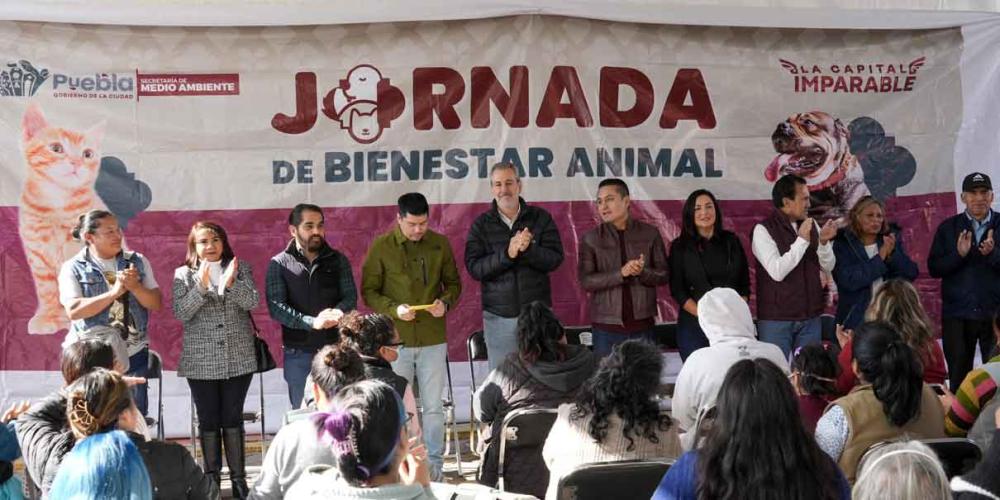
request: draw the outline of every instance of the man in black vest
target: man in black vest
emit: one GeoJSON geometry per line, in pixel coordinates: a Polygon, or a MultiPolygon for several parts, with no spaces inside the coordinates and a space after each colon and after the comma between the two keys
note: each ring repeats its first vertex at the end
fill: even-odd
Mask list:
{"type": "Polygon", "coordinates": [[[517,351],[517,320],[523,306],[534,301],[540,301],[550,307],[552,303],[549,276],[563,261],[563,250],[558,230],[550,214],[542,208],[529,205],[520,197],[521,183],[516,167],[510,163],[498,163],[492,167],[490,175],[491,188],[494,199],[491,209],[480,215],[471,226],[466,242],[465,265],[470,275],[481,283],[484,331],[490,370],[494,369],[510,354],[517,351]]]}
{"type": "Polygon", "coordinates": [[[1000,252],[995,251],[994,238],[1000,229],[1000,217],[991,207],[994,197],[990,178],[986,174],[975,172],[965,176],[962,185],[961,199],[966,208],[963,212],[944,220],[936,231],[927,262],[930,276],[941,279],[942,317],[942,339],[944,354],[947,362],[951,390],[956,392],[968,373],[973,367],[976,345],[978,340],[982,362],[986,363],[992,355],[995,342],[992,317],[1000,302],[1000,252]]]}
{"type": "Polygon", "coordinates": [[[289,216],[288,227],[292,239],[284,250],[271,258],[266,277],[266,300],[271,317],[282,325],[282,339],[284,359],[284,374],[292,407],[297,409],[302,401],[305,383],[313,357],[323,346],[338,341],[337,325],[342,315],[356,308],[357,294],[349,261],[343,254],[330,247],[325,240],[324,218],[321,207],[310,204],[300,204],[295,206],[289,216]]]}
{"type": "Polygon", "coordinates": [[[809,192],[805,180],[796,175],[785,175],[773,185],[772,200],[775,208],[770,216],[755,226],[752,238],[752,249],[756,263],[756,297],[758,313],[758,335],[760,340],[777,345],[787,357],[793,348],[821,341],[821,315],[826,305],[820,275],[822,271],[830,272],[834,268],[835,260],[831,242],[837,231],[837,221],[831,219],[819,229],[813,219],[806,216],[809,205],[809,192]]]}

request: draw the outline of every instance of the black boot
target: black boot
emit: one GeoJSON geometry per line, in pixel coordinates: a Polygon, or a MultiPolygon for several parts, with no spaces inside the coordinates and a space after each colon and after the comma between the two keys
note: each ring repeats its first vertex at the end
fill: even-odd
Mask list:
{"type": "Polygon", "coordinates": [[[245,430],[241,427],[235,428],[223,428],[222,432],[223,436],[226,459],[229,469],[229,474],[232,487],[232,496],[237,499],[244,499],[248,498],[249,492],[246,480],[245,459],[245,430]]]}
{"type": "Polygon", "coordinates": [[[218,486],[221,482],[221,463],[222,443],[220,439],[220,433],[218,430],[208,431],[202,430],[200,433],[200,441],[202,448],[204,469],[204,473],[213,479],[218,486]]]}

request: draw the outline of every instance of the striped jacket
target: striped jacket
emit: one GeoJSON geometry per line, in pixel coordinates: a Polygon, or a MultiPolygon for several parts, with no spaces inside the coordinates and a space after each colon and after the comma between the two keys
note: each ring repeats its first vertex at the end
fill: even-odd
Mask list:
{"type": "Polygon", "coordinates": [[[950,408],[947,412],[945,422],[945,429],[948,436],[965,437],[969,432],[984,408],[995,397],[998,382],[1000,382],[1000,356],[996,356],[987,363],[970,372],[963,381],[955,394],[950,408]]]}
{"type": "Polygon", "coordinates": [[[174,316],[183,323],[183,347],[178,373],[180,377],[203,380],[217,380],[230,378],[254,372],[257,368],[254,350],[254,332],[250,319],[250,311],[259,304],[259,294],[255,287],[251,267],[246,261],[240,260],[238,268],[237,277],[232,287],[227,289],[222,298],[213,290],[204,290],[197,282],[197,270],[184,266],[176,268],[172,286],[173,298],[172,305],[174,316]]]}

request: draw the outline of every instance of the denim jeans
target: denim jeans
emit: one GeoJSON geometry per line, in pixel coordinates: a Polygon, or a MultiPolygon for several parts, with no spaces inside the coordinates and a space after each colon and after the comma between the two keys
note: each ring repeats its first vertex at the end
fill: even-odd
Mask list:
{"type": "Polygon", "coordinates": [[[494,370],[510,354],[517,351],[517,317],[507,318],[483,310],[484,336],[487,349],[489,370],[494,370]]]}
{"type": "Polygon", "coordinates": [[[303,400],[306,379],[310,371],[312,360],[318,350],[294,348],[283,346],[284,364],[283,375],[288,387],[288,392],[291,405],[293,409],[299,408],[303,400]]]}
{"type": "Polygon", "coordinates": [[[683,310],[679,314],[677,328],[677,343],[680,356],[683,362],[696,350],[710,345],[709,341],[701,328],[697,317],[683,310]]]}
{"type": "Polygon", "coordinates": [[[594,356],[598,359],[608,356],[616,345],[631,339],[643,339],[656,344],[655,331],[651,329],[630,333],[622,333],[605,331],[597,328],[592,328],[592,343],[594,356]]]}
{"type": "Polygon", "coordinates": [[[432,480],[439,478],[443,467],[445,421],[442,397],[446,382],[446,364],[447,344],[443,343],[435,345],[422,347],[400,347],[397,361],[392,363],[392,368],[395,373],[407,379],[410,385],[414,384],[415,377],[421,412],[420,418],[423,436],[427,450],[432,480]]]}
{"type": "Polygon", "coordinates": [[[795,321],[759,320],[757,326],[758,336],[760,341],[771,343],[779,347],[787,360],[793,348],[814,344],[819,344],[822,340],[822,322],[820,316],[806,320],[795,321]]]}
{"type": "MultiPolygon", "coordinates": [[[[138,377],[145,377],[148,375],[149,355],[149,349],[146,347],[135,354],[129,357],[129,369],[126,373],[126,375],[138,377]]],[[[143,416],[146,416],[148,411],[148,384],[137,384],[131,387],[132,395],[137,408],[143,416]]]]}

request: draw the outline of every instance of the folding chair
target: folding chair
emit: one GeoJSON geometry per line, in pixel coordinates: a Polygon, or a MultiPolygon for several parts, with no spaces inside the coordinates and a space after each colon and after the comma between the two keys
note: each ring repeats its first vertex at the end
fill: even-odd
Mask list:
{"type": "Polygon", "coordinates": [[[155,424],[156,428],[156,438],[159,440],[164,440],[165,436],[163,417],[164,408],[163,397],[162,364],[162,357],[155,351],[149,349],[147,373],[146,375],[147,383],[151,380],[157,380],[157,414],[155,422],[150,422],[150,418],[146,416],[147,425],[155,424]]]}
{"type": "Polygon", "coordinates": [[[477,387],[475,372],[475,361],[488,361],[488,353],[483,330],[479,330],[472,333],[468,338],[466,344],[471,383],[469,408],[470,413],[469,424],[469,433],[470,449],[478,455],[476,444],[478,440],[479,431],[473,410],[474,400],[477,387]]]}
{"type": "Polygon", "coordinates": [[[641,460],[633,461],[606,462],[581,465],[559,480],[557,488],[557,500],[603,500],[611,498],[632,499],[646,499],[652,496],[661,480],[672,465],[673,461],[641,460]]]}
{"type": "Polygon", "coordinates": [[[456,461],[457,471],[459,475],[463,474],[461,458],[460,441],[457,427],[455,419],[455,410],[452,379],[450,371],[450,364],[447,354],[446,356],[447,396],[442,400],[445,416],[445,446],[444,455],[449,455],[453,444],[454,448],[454,454],[456,461]]]}
{"type": "MultiPolygon", "coordinates": [[[[517,409],[508,413],[501,424],[498,460],[498,488],[502,491],[523,491],[516,482],[516,477],[511,479],[505,478],[505,470],[507,462],[507,454],[515,450],[528,454],[536,454],[540,458],[545,441],[557,417],[557,409],[531,408],[533,409],[517,409]]],[[[547,480],[548,471],[544,471],[547,480]]]]}
{"type": "Polygon", "coordinates": [[[919,441],[931,448],[938,456],[949,479],[971,471],[982,458],[982,452],[978,445],[971,440],[964,438],[939,438],[935,439],[923,439],[919,441]]]}

